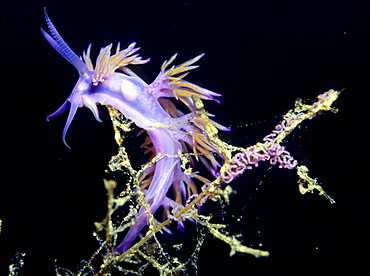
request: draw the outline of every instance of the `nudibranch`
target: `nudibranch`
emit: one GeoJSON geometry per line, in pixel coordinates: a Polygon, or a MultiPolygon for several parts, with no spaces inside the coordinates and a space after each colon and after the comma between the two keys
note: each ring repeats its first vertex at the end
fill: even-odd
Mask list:
{"type": "MultiPolygon", "coordinates": [[[[210,124],[218,129],[224,130],[228,129],[209,119],[205,122],[204,116],[201,116],[195,104],[194,95],[203,100],[212,100],[218,102],[217,98],[221,95],[184,80],[189,71],[198,67],[194,65],[203,55],[198,56],[178,66],[173,66],[167,69],[177,56],[175,55],[162,64],[160,73],[152,83],[148,84],[126,66],[148,63],[149,59],[143,60],[136,52],[140,49],[135,47],[135,43],[130,44],[126,49],[121,50],[119,42],[115,52],[111,54],[112,44],[101,49],[94,66],[90,58],[91,43],[81,59],[76,55],[61,37],[50,20],[45,9],[45,19],[51,35],[41,29],[44,36],[54,49],[58,52],[78,70],[79,78],[71,94],[59,109],[47,117],[47,119],[55,117],[69,109],[69,114],[63,132],[63,140],[66,145],[66,134],[78,108],[85,106],[91,110],[96,120],[100,121],[97,105],[110,105],[147,132],[148,138],[144,145],[153,144],[149,148],[153,155],[161,154],[161,158],[147,170],[142,186],[145,196],[145,200],[148,204],[153,215],[161,205],[170,214],[168,210],[181,207],[189,197],[197,193],[193,179],[197,179],[206,184],[207,179],[194,172],[185,174],[181,167],[181,154],[186,152],[191,160],[191,155],[204,164],[211,173],[216,176],[222,154],[216,145],[207,137],[206,124],[210,124]],[[181,101],[189,110],[187,114],[177,109],[173,101],[181,101]],[[170,186],[174,187],[173,192],[169,193],[170,186]],[[174,195],[172,200],[168,194],[174,195]]],[[[116,249],[116,254],[125,252],[147,224],[147,215],[142,206],[135,218],[135,223],[131,226],[123,240],[116,249]]]]}

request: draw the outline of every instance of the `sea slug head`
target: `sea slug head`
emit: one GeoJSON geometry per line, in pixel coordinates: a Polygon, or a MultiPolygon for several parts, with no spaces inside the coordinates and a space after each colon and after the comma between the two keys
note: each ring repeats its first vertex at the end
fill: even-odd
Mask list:
{"type": "MultiPolygon", "coordinates": [[[[78,108],[83,106],[87,107],[91,110],[98,121],[100,120],[96,104],[90,96],[94,88],[92,80],[93,78],[93,70],[89,70],[88,66],[75,54],[62,38],[59,34],[49,18],[45,8],[44,10],[46,22],[50,31],[51,35],[42,29],[41,30],[46,39],[56,51],[57,51],[77,69],[79,74],[79,79],[71,94],[61,107],[53,113],[47,116],[47,120],[57,116],[70,109],[67,121],[63,131],[63,142],[68,146],[66,143],[65,138],[67,131],[71,123],[78,108]]],[[[89,55],[90,46],[87,50],[89,55]]]]}

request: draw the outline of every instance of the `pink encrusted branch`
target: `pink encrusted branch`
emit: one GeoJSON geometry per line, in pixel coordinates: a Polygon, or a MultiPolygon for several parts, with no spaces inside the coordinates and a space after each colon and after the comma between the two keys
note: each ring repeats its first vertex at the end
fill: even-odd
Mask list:
{"type": "Polygon", "coordinates": [[[238,176],[242,174],[245,170],[249,170],[253,168],[253,164],[256,168],[259,162],[269,160],[272,165],[279,164],[279,168],[294,169],[298,163],[280,143],[284,138],[304,120],[314,118],[316,114],[320,114],[324,111],[330,110],[336,112],[337,110],[332,108],[331,105],[337,98],[340,92],[335,91],[331,89],[331,90],[317,96],[317,101],[311,105],[303,105],[300,99],[297,100],[295,110],[291,110],[284,116],[284,120],[276,126],[272,133],[263,138],[264,143],[258,143],[248,147],[243,151],[235,154],[220,173],[224,183],[229,183],[238,176]]]}
{"type": "Polygon", "coordinates": [[[285,120],[282,123],[276,126],[274,131],[263,139],[264,143],[258,143],[254,145],[248,147],[242,152],[240,152],[234,155],[226,168],[226,170],[222,173],[222,177],[225,183],[230,183],[233,179],[242,174],[245,170],[249,170],[253,168],[253,166],[257,167],[259,162],[269,160],[272,165],[279,164],[279,168],[292,169],[296,167],[298,163],[283,146],[275,142],[274,140],[279,133],[284,130],[284,126],[285,120]]]}

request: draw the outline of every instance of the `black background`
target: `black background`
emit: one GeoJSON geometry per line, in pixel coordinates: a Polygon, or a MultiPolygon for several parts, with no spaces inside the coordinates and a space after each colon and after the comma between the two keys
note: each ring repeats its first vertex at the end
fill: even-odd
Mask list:
{"type": "MultiPolygon", "coordinates": [[[[367,268],[368,232],[368,158],[369,125],[368,121],[370,48],[370,6],[367,1],[334,0],[286,1],[180,1],[4,1],[0,4],[1,90],[1,163],[0,218],[3,222],[0,238],[0,275],[7,275],[7,268],[16,251],[26,252],[25,264],[18,275],[54,275],[54,261],[74,271],[81,260],[89,258],[98,247],[93,237],[94,221],[99,221],[105,216],[106,198],[102,181],[108,160],[115,152],[112,130],[106,110],[100,108],[104,124],[97,123],[88,109],[79,110],[68,132],[67,140],[72,149],[66,148],[60,139],[67,113],[47,123],[44,117],[55,111],[69,95],[78,77],[74,68],[49,46],[41,34],[39,27],[45,27],[42,7],[47,6],[49,16],[64,39],[79,56],[92,42],[92,57],[96,56],[101,46],[120,41],[123,47],[136,40],[143,58],[151,57],[150,63],[132,69],[149,83],[156,77],[163,61],[178,52],[177,64],[204,52],[200,66],[186,79],[223,95],[221,105],[212,102],[206,106],[221,124],[231,127],[232,131],[221,136],[226,140],[241,146],[249,146],[270,132],[282,114],[292,107],[296,98],[311,100],[328,89],[344,90],[336,105],[341,110],[336,114],[326,114],[307,122],[288,139],[287,148],[300,163],[309,166],[312,177],[317,177],[337,203],[332,205],[323,197],[299,194],[294,171],[270,169],[265,165],[244,175],[231,184],[237,193],[218,221],[229,223],[231,231],[244,234],[243,243],[270,251],[270,258],[259,259],[241,253],[229,258],[229,247],[209,236],[199,256],[198,275],[333,275],[349,268],[352,276],[367,268]]],[[[204,213],[213,212],[216,205],[204,206],[204,213]]]]}

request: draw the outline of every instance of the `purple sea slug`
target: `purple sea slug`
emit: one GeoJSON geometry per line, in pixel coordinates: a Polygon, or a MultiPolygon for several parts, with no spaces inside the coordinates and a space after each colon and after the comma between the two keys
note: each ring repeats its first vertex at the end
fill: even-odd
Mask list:
{"type": "MultiPolygon", "coordinates": [[[[220,165],[218,161],[222,156],[217,146],[207,137],[206,125],[210,123],[215,127],[222,130],[228,129],[207,118],[207,123],[199,111],[192,96],[196,96],[201,99],[217,101],[216,97],[222,96],[184,80],[189,71],[198,67],[194,65],[204,54],[198,56],[178,66],[173,66],[167,69],[177,56],[175,55],[162,65],[160,73],[152,84],[147,84],[126,66],[148,63],[149,59],[143,60],[136,52],[140,49],[135,47],[135,43],[130,44],[126,49],[121,50],[119,42],[115,52],[111,54],[112,44],[101,49],[94,66],[90,58],[91,44],[81,58],[74,53],[61,37],[50,20],[45,9],[45,18],[51,35],[41,29],[47,41],[67,60],[78,70],[79,78],[71,94],[59,109],[47,117],[47,119],[55,117],[69,109],[69,114],[63,132],[63,140],[66,145],[66,134],[78,108],[85,106],[91,110],[96,120],[100,121],[97,105],[109,105],[121,112],[126,118],[132,121],[139,127],[146,131],[148,138],[145,143],[154,156],[160,154],[161,158],[152,166],[148,169],[141,185],[145,195],[145,201],[149,204],[152,215],[162,205],[170,216],[168,209],[180,209],[189,197],[196,195],[197,191],[193,178],[205,183],[207,179],[194,172],[185,173],[181,167],[181,154],[188,153],[188,158],[193,162],[193,157],[205,164],[209,171],[215,176],[220,165]],[[176,108],[174,102],[176,100],[183,103],[190,111],[186,114],[176,108]],[[173,199],[169,198],[169,188],[173,187],[173,199]]],[[[122,253],[126,251],[147,224],[147,215],[142,206],[135,217],[135,223],[131,226],[123,240],[116,248],[116,253],[122,253]]]]}

